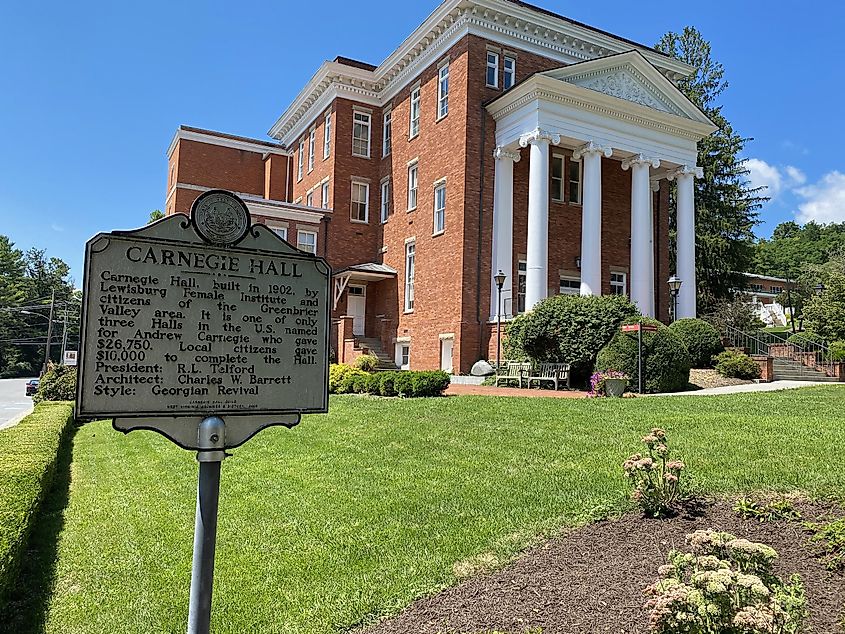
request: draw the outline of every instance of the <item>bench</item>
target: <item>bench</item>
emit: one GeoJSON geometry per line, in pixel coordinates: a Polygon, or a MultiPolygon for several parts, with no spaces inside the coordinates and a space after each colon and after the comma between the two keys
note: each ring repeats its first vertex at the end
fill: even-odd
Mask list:
{"type": "Polygon", "coordinates": [[[530,389],[532,381],[537,381],[539,387],[542,382],[545,381],[553,383],[555,389],[557,392],[560,383],[565,381],[567,389],[571,387],[570,382],[570,364],[564,363],[539,363],[531,371],[528,377],[528,386],[530,389]]]}
{"type": "Polygon", "coordinates": [[[531,370],[531,366],[530,362],[504,362],[498,367],[494,385],[498,387],[500,380],[514,380],[518,381],[519,387],[522,388],[523,379],[527,379],[531,370]]]}

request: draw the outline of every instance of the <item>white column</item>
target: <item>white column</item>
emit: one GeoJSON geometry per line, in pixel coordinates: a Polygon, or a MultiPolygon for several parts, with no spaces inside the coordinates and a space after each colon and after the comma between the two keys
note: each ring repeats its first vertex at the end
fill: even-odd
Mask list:
{"type": "Polygon", "coordinates": [[[502,319],[511,317],[514,313],[513,278],[514,274],[513,259],[513,176],[514,164],[520,160],[519,151],[509,151],[502,147],[497,147],[493,153],[495,161],[492,249],[490,320],[495,321],[497,317],[498,290],[494,278],[500,269],[507,275],[501,292],[502,319]]]}
{"type": "Polygon", "coordinates": [[[657,316],[657,308],[655,300],[655,289],[657,282],[655,273],[657,269],[657,264],[655,260],[654,238],[655,230],[654,207],[654,193],[659,192],[660,186],[659,179],[650,180],[649,207],[649,243],[648,247],[649,251],[649,285],[650,305],[653,309],[652,317],[657,316]]]}
{"type": "Polygon", "coordinates": [[[668,178],[677,180],[677,203],[676,274],[682,281],[678,301],[678,318],[696,317],[696,305],[695,226],[694,178],[703,176],[702,167],[684,165],[671,173],[668,178]]]}
{"type": "Polygon", "coordinates": [[[601,295],[602,268],[601,247],[601,212],[601,156],[609,157],[613,155],[611,147],[603,147],[590,140],[588,143],[573,152],[573,160],[583,159],[583,179],[581,249],[580,253],[581,265],[581,295],[601,295]]]}
{"type": "Polygon", "coordinates": [[[654,316],[653,287],[653,274],[650,261],[649,252],[651,219],[649,198],[651,197],[650,178],[650,167],[660,167],[660,160],[636,154],[622,162],[623,171],[632,168],[631,221],[631,254],[630,295],[632,300],[645,316],[654,316]]]}
{"type": "Polygon", "coordinates": [[[548,234],[549,190],[549,143],[559,144],[559,136],[537,128],[533,131],[522,136],[519,141],[521,148],[530,145],[529,190],[528,204],[526,293],[525,302],[526,311],[530,310],[548,295],[548,234]]]}

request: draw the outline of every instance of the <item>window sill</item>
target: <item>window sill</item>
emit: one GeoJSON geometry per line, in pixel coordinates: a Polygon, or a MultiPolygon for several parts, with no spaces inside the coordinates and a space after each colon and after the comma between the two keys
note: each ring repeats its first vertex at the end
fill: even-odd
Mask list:
{"type": "Polygon", "coordinates": [[[571,206],[576,206],[581,207],[583,203],[579,202],[575,202],[569,201],[567,204],[571,206]]]}
{"type": "Polygon", "coordinates": [[[369,224],[369,221],[367,220],[362,220],[351,218],[350,217],[350,221],[351,223],[362,224],[369,224]]]}
{"type": "Polygon", "coordinates": [[[403,314],[412,314],[414,313],[414,309],[405,309],[403,314]]]}
{"type": "Polygon", "coordinates": [[[448,117],[448,111],[447,113],[442,115],[443,116],[439,116],[435,119],[435,123],[438,123],[448,117]]]}
{"type": "Polygon", "coordinates": [[[416,211],[417,207],[412,207],[414,208],[408,208],[407,211],[408,213],[416,211]]]}
{"type": "Polygon", "coordinates": [[[409,135],[408,140],[409,142],[419,137],[420,133],[418,132],[412,135],[409,135]]]}
{"type": "Polygon", "coordinates": [[[352,157],[368,159],[370,159],[370,155],[369,154],[367,155],[357,154],[353,152],[351,155],[352,155],[352,157]]]}
{"type": "Polygon", "coordinates": [[[485,84],[485,87],[488,88],[497,89],[498,91],[498,85],[495,85],[485,84]]]}
{"type": "Polygon", "coordinates": [[[433,232],[432,237],[436,237],[441,236],[445,234],[445,229],[442,230],[437,232],[433,232]]]}

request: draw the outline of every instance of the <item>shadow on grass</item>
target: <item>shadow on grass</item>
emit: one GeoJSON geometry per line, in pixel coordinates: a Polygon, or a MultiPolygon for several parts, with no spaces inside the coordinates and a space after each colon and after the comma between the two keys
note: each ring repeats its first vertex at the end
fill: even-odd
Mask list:
{"type": "Polygon", "coordinates": [[[60,446],[52,485],[43,501],[33,527],[16,586],[12,589],[6,605],[0,612],[0,634],[37,634],[44,632],[48,607],[55,588],[55,578],[59,535],[64,525],[64,512],[69,502],[70,474],[74,437],[78,430],[76,423],[71,423],[60,446]]]}

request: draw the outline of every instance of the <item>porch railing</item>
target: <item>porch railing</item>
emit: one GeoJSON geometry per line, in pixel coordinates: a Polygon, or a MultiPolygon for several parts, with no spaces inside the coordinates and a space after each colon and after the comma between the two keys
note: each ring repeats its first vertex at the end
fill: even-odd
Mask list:
{"type": "Polygon", "coordinates": [[[806,376],[811,377],[818,371],[828,376],[840,376],[842,363],[831,359],[831,352],[824,342],[812,339],[804,335],[800,341],[788,341],[789,334],[759,330],[748,333],[732,327],[726,326],[726,338],[732,346],[745,349],[749,354],[768,356],[775,358],[787,359],[797,363],[806,376]]]}

